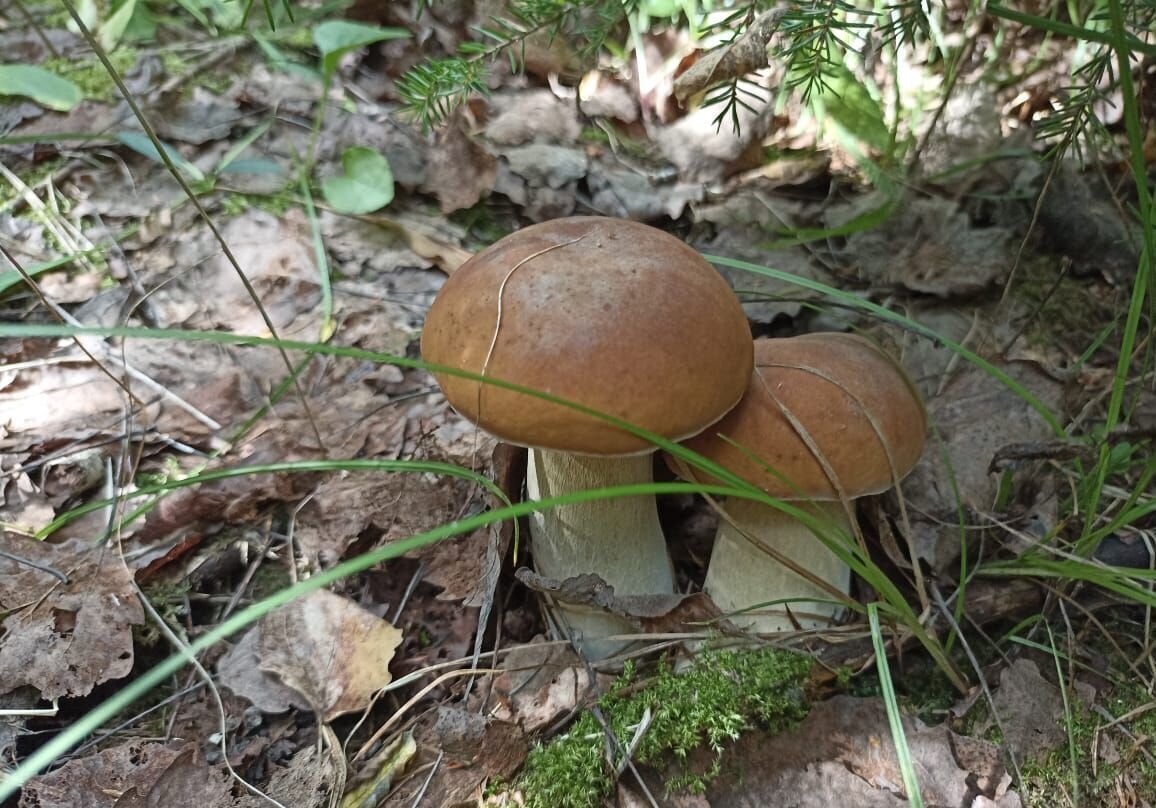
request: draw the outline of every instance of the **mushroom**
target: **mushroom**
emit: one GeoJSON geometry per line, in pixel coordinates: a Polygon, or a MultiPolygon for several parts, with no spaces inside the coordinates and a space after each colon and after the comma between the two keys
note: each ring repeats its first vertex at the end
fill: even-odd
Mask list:
{"type": "MultiPolygon", "coordinates": [[[[422,356],[430,362],[540,391],[614,417],[674,441],[690,437],[717,421],[739,401],[746,389],[753,362],[749,328],[739,302],[721,276],[694,250],[667,233],[632,221],[598,217],[573,217],[532,225],[507,236],[467,261],[447,281],[428,312],[422,338],[422,356]]],[[[534,501],[582,490],[651,482],[653,444],[606,420],[525,393],[453,375],[434,372],[447,400],[460,414],[502,440],[530,448],[526,497],[534,501]]],[[[598,574],[619,595],[672,594],[673,575],[653,496],[631,496],[555,506],[533,514],[530,523],[534,561],[539,573],[559,581],[585,573],[598,574]]],[[[618,652],[628,644],[605,638],[631,630],[625,619],[563,603],[556,614],[584,655],[597,660],[618,652]]]]}
{"type": "MultiPolygon", "coordinates": [[[[851,334],[823,333],[784,339],[755,340],[755,369],[746,396],[721,422],[682,444],[717,463],[774,497],[787,501],[807,501],[802,507],[816,518],[828,541],[852,542],[853,499],[890,489],[914,467],[923,449],[927,421],[919,395],[901,367],[871,341],[851,334]]],[[[838,595],[850,593],[851,572],[847,564],[802,521],[765,503],[731,497],[726,503],[703,589],[740,626],[761,633],[827,626],[841,614],[838,595]],[[811,581],[775,558],[777,554],[811,575],[811,581]],[[790,614],[780,606],[761,606],[787,600],[790,614]]],[[[710,482],[707,476],[667,456],[683,477],[710,482]]]]}

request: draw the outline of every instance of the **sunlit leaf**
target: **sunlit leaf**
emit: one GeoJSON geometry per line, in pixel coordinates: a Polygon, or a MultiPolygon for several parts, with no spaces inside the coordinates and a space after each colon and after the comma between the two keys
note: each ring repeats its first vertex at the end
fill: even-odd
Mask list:
{"type": "Polygon", "coordinates": [[[394,181],[392,171],[386,158],[375,150],[364,147],[352,147],[345,150],[342,155],[343,174],[325,179],[322,184],[322,191],[328,204],[338,212],[355,215],[373,212],[389,204],[394,196],[394,181]]]}
{"type": "Polygon", "coordinates": [[[0,96],[25,96],[39,104],[53,110],[64,112],[71,110],[83,98],[83,93],[76,84],[42,68],[30,65],[0,65],[0,96]]]}

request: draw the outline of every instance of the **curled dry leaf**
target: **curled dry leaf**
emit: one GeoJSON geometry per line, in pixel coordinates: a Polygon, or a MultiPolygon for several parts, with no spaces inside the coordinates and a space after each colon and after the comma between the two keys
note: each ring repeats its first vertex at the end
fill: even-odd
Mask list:
{"type": "Polygon", "coordinates": [[[0,688],[7,692],[26,684],[37,689],[45,700],[88,695],[97,684],[127,676],[134,660],[131,626],[142,623],[144,616],[132,584],[131,575],[113,548],[82,540],[53,544],[0,532],[0,548],[8,555],[0,558],[0,607],[7,615],[3,623],[3,643],[0,647],[0,688]],[[66,584],[46,569],[64,574],[68,580],[66,584]],[[13,559],[27,559],[33,566],[13,559]]]}
{"type": "Polygon", "coordinates": [[[674,93],[680,104],[684,104],[690,96],[722,82],[742,77],[768,66],[768,45],[780,22],[788,10],[785,4],[766,11],[755,19],[746,31],[730,43],[721,45],[702,57],[674,80],[674,93]]]}
{"type": "Polygon", "coordinates": [[[282,606],[261,620],[258,648],[260,670],[274,674],[306,699],[314,711],[328,721],[340,715],[365,708],[375,693],[391,681],[389,664],[402,638],[400,631],[348,599],[321,589],[282,606]]]}

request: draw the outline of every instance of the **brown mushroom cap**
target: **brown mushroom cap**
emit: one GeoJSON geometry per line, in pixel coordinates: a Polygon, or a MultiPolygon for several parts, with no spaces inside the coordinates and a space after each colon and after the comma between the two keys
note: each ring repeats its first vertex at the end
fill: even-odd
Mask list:
{"type": "MultiPolygon", "coordinates": [[[[532,225],[507,236],[467,261],[447,281],[429,310],[421,340],[424,360],[511,382],[576,402],[675,440],[694,435],[719,419],[742,397],[750,377],[752,358],[750,331],[740,305],[726,281],[694,250],[667,233],[632,221],[597,217],[573,217],[532,225]]],[[[461,414],[503,440],[522,445],[586,454],[621,455],[650,451],[651,444],[606,422],[531,396],[447,374],[435,374],[448,400],[461,414]]]]}
{"type": "MultiPolygon", "coordinates": [[[[869,340],[852,334],[832,333],[755,341],[755,369],[747,395],[725,418],[684,445],[727,468],[773,496],[789,499],[837,499],[839,493],[803,436],[803,432],[826,461],[848,498],[884,492],[911,470],[922,454],[927,420],[918,394],[900,366],[869,340]]],[[[698,479],[711,481],[699,472],[698,479]]]]}

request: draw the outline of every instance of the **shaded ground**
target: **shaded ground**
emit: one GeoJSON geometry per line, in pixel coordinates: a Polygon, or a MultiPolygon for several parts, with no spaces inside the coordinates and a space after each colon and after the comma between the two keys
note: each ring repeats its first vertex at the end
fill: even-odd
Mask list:
{"type": "MultiPolygon", "coordinates": [[[[1156,766],[1148,746],[1153,670],[1146,612],[1118,588],[1079,585],[1009,564],[1044,545],[1064,549],[1081,526],[1073,510],[1094,454],[1088,437],[1103,423],[1138,255],[1123,166],[1107,161],[1094,172],[1043,163],[1029,123],[1050,89],[987,91],[978,58],[923,143],[918,184],[867,189],[846,144],[792,103],[743,116],[741,135],[712,125],[713,110],[676,111],[670,66],[690,48],[674,30],[643,37],[651,87],[611,64],[582,76],[567,48],[532,49],[525,77],[498,72],[494,88],[428,135],[398,114],[395,81],[406,67],[461,40],[475,9],[456,8],[412,21],[395,9],[373,23],[406,26],[417,38],[392,40],[347,55],[328,94],[316,76],[305,23],[285,27],[269,47],[188,28],[117,63],[157,134],[185,160],[206,220],[159,162],[131,148],[140,125],[106,83],[67,113],[15,98],[0,106],[1,155],[8,187],[0,208],[0,240],[9,259],[37,275],[34,289],[3,268],[2,322],[225,332],[360,350],[317,352],[159,335],[7,338],[0,343],[0,606],[0,700],[7,711],[0,747],[9,767],[171,653],[250,605],[357,556],[480,512],[498,502],[476,479],[433,466],[397,473],[394,460],[452,464],[521,491],[520,458],[456,416],[426,372],[369,353],[416,358],[424,313],[443,282],[473,251],[523,224],[581,212],[639,219],[673,231],[707,254],[763,265],[844,291],[839,299],[781,279],[724,267],[758,336],[860,329],[899,357],[925,398],[936,439],[897,495],[859,503],[877,564],[903,586],[931,634],[946,639],[959,619],[970,642],[954,644],[951,658],[970,688],[956,693],[906,632],[886,627],[908,742],[925,802],[932,805],[1151,804],[1156,766]],[[311,153],[323,178],[339,174],[343,150],[367,145],[387,157],[398,191],[388,208],[355,217],[303,197],[296,172],[311,153]],[[909,319],[906,325],[866,316],[853,300],[873,301],[909,319]],[[222,249],[225,243],[260,300],[259,310],[222,249]],[[977,353],[989,367],[964,362],[943,338],[977,353]],[[1019,574],[970,577],[987,562],[1019,574]],[[321,98],[327,99],[315,142],[310,129],[321,98]]],[[[137,701],[22,790],[20,806],[267,805],[225,769],[286,805],[365,804],[440,805],[517,803],[516,776],[533,744],[556,735],[615,681],[547,639],[538,594],[512,575],[529,558],[500,524],[405,553],[270,612],[137,701]]],[[[719,774],[700,795],[664,793],[682,762],[630,767],[610,797],[625,805],[897,805],[908,802],[862,622],[793,643],[816,657],[807,718],[781,734],[752,729],[726,748],[719,774]],[[839,664],[858,674],[849,685],[831,671],[839,664]]],[[[700,591],[717,519],[704,502],[686,497],[661,504],[685,600],[654,613],[623,607],[641,631],[667,635],[715,613],[700,591]]],[[[1143,346],[1137,352],[1127,425],[1106,437],[1118,457],[1105,499],[1122,503],[1145,474],[1156,404],[1143,346]]],[[[53,50],[91,64],[85,44],[58,20],[38,31],[11,18],[0,31],[0,54],[27,64],[51,63],[53,50]]],[[[1151,517],[1119,528],[1096,551],[1100,562],[1151,570],[1151,517]]],[[[683,664],[691,652],[659,642],[638,657],[642,689],[663,652],[683,664]]],[[[1065,57],[1049,51],[1041,82],[1056,87],[1065,57]]]]}

